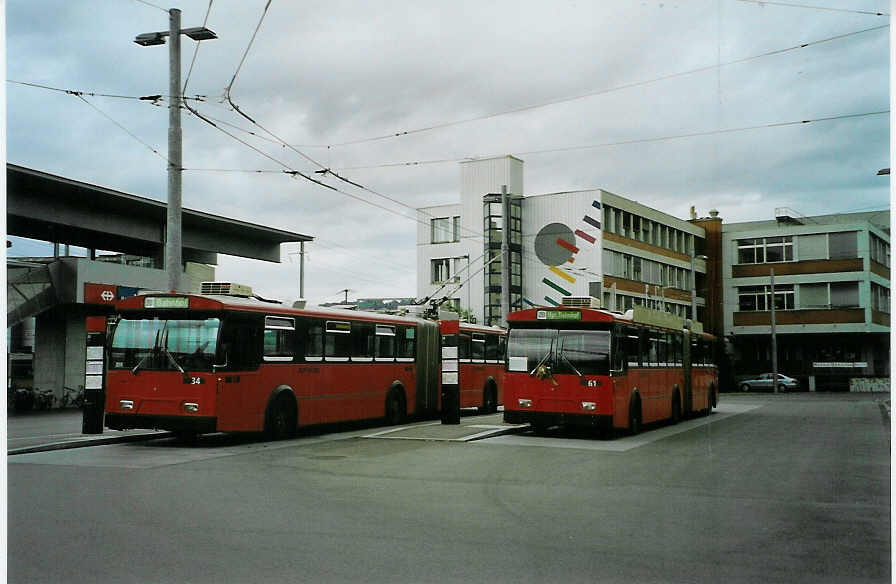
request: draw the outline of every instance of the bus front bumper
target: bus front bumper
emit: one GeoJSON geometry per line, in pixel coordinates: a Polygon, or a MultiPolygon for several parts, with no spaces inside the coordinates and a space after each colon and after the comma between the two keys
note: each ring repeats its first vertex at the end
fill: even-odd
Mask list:
{"type": "Polygon", "coordinates": [[[511,410],[504,410],[504,422],[512,424],[523,424],[527,423],[536,426],[548,427],[557,425],[601,429],[611,429],[613,422],[613,417],[609,415],[579,414],[552,412],[538,412],[511,410]]]}
{"type": "Polygon", "coordinates": [[[209,433],[216,432],[216,417],[195,417],[134,414],[105,413],[105,427],[116,430],[135,429],[155,429],[173,431],[189,431],[199,433],[209,433]]]}

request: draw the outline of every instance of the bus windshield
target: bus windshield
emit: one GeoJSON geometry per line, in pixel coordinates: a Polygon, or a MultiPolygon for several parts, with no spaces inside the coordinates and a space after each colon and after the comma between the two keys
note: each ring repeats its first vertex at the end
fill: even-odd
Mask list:
{"type": "Polygon", "coordinates": [[[608,375],[610,367],[610,332],[593,330],[520,329],[511,329],[508,342],[508,370],[513,371],[524,371],[531,372],[541,364],[550,366],[555,373],[569,373],[579,375],[608,375]]]}
{"type": "Polygon", "coordinates": [[[205,319],[179,319],[175,320],[153,319],[121,319],[117,325],[113,336],[110,355],[110,369],[131,369],[136,373],[140,370],[148,370],[211,371],[215,360],[220,321],[217,317],[205,319]]]}

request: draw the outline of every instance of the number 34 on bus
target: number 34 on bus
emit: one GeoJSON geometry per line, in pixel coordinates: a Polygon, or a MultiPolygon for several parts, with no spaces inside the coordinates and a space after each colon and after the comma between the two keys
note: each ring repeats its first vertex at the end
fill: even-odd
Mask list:
{"type": "Polygon", "coordinates": [[[718,401],[718,371],[713,359],[713,336],[701,332],[699,325],[688,329],[683,318],[638,306],[624,313],[612,312],[581,305],[582,298],[569,298],[559,307],[529,309],[511,313],[508,318],[509,325],[504,420],[509,423],[530,423],[538,435],[555,425],[586,426],[609,434],[622,430],[636,435],[645,424],[661,421],[676,423],[682,418],[697,414],[709,414],[718,401]]]}

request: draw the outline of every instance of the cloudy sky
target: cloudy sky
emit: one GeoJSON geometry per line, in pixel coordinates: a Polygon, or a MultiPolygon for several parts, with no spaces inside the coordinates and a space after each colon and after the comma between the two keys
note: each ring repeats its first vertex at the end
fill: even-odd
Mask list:
{"type": "MultiPolygon", "coordinates": [[[[353,297],[414,296],[416,221],[412,208],[458,201],[461,159],[511,154],[525,160],[525,195],[599,187],[686,219],[693,204],[701,216],[716,207],[725,221],[770,220],[776,207],[788,207],[803,215],[883,209],[889,206],[889,179],[875,174],[889,163],[889,18],[865,12],[890,12],[886,0],[795,0],[781,3],[734,0],[675,0],[378,2],[271,0],[233,0],[196,1],[135,0],[6,0],[7,156],[9,162],[155,199],[166,199],[167,103],[70,94],[20,84],[129,96],[168,94],[168,45],[142,48],[131,41],[137,34],[168,29],[167,7],[181,8],[183,28],[207,24],[220,38],[202,42],[184,94],[207,97],[192,104],[218,128],[186,113],[183,117],[183,205],[188,208],[311,235],[306,264],[306,297],[313,303],[338,300],[346,287],[353,297]],[[328,166],[365,189],[329,177],[322,179],[344,192],[336,192],[277,171],[311,172],[328,166]],[[258,125],[240,116],[222,97],[232,81],[231,100],[258,125]]],[[[281,265],[221,256],[217,277],[251,284],[262,294],[287,300],[298,296],[297,246],[284,246],[281,265]]],[[[9,255],[46,255],[48,245],[16,239],[9,255]]],[[[197,43],[183,39],[183,77],[185,81],[197,43]]]]}

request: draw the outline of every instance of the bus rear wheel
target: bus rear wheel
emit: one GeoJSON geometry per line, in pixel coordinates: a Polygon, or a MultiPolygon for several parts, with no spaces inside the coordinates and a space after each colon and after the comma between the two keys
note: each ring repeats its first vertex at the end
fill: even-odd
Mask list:
{"type": "Polygon", "coordinates": [[[674,393],[672,401],[671,408],[670,424],[674,425],[679,423],[681,416],[681,408],[680,397],[678,393],[674,393]]]}
{"type": "Polygon", "coordinates": [[[491,384],[483,390],[483,405],[479,409],[479,414],[489,414],[497,412],[497,398],[495,389],[491,384]]]}
{"type": "Polygon", "coordinates": [[[399,390],[393,390],[388,395],[385,408],[385,417],[387,425],[398,425],[402,423],[406,414],[403,395],[399,390]]]}
{"type": "Polygon", "coordinates": [[[629,422],[629,434],[633,436],[640,433],[642,424],[642,415],[640,401],[635,399],[630,407],[629,422]]]}
{"type": "Polygon", "coordinates": [[[271,404],[265,429],[265,433],[267,437],[273,440],[281,440],[295,436],[297,428],[297,410],[294,402],[288,395],[281,395],[271,404]]]}

